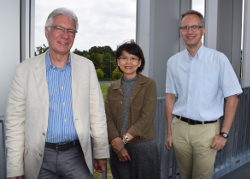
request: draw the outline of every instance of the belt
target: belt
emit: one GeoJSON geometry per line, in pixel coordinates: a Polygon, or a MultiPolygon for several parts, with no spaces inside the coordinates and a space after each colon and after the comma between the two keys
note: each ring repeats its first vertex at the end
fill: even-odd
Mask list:
{"type": "Polygon", "coordinates": [[[208,121],[200,122],[202,121],[193,120],[188,118],[182,117],[175,115],[176,117],[182,121],[186,122],[191,125],[195,125],[204,123],[205,124],[213,123],[217,122],[217,120],[213,121],[208,121]]]}
{"type": "Polygon", "coordinates": [[[47,143],[46,141],[45,146],[47,148],[53,149],[57,151],[65,151],[75,147],[75,146],[80,145],[79,140],[74,141],[65,143],[47,143]]]}

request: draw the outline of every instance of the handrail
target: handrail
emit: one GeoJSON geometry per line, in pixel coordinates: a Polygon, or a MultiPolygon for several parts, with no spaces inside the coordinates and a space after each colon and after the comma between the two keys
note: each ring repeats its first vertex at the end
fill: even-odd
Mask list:
{"type": "MultiPolygon", "coordinates": [[[[213,176],[212,175],[212,179],[216,179],[227,174],[228,173],[250,161],[250,111],[250,88],[244,88],[243,93],[239,96],[239,100],[235,116],[229,135],[228,141],[223,150],[217,152],[213,176]]],[[[166,120],[165,113],[165,98],[158,98],[156,110],[154,118],[154,124],[156,135],[156,140],[158,148],[160,159],[161,165],[162,179],[169,179],[170,176],[173,179],[180,178],[176,160],[173,149],[167,150],[165,146],[165,142],[167,134],[166,120]]],[[[0,116],[0,124],[2,124],[2,132],[4,129],[4,118],[0,116]]],[[[102,173],[102,179],[107,179],[107,172],[102,173]]],[[[0,173],[0,178],[5,178],[5,174],[0,173]]],[[[5,141],[5,137],[3,131],[3,136],[0,140],[5,141]]],[[[5,152],[5,145],[0,143],[1,146],[2,144],[5,152]]],[[[6,163],[6,156],[4,151],[5,161],[6,163]]],[[[220,122],[223,123],[223,116],[220,122]]],[[[6,167],[4,166],[4,172],[6,167]]]]}

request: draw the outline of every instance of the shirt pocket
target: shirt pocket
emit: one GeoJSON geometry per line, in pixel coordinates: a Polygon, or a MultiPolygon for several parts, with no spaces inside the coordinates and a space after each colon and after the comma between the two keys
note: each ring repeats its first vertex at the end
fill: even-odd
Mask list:
{"type": "Polygon", "coordinates": [[[200,83],[199,87],[200,91],[204,92],[205,93],[210,93],[214,92],[218,90],[218,76],[213,74],[201,74],[200,80],[199,84],[200,83]]]}

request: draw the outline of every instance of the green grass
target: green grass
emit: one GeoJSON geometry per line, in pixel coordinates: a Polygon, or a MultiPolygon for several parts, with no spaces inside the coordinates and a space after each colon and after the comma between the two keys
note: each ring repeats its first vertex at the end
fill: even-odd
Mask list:
{"type": "MultiPolygon", "coordinates": [[[[107,87],[110,85],[108,84],[100,84],[100,85],[102,92],[104,101],[105,100],[107,92],[107,87]]],[[[110,166],[109,163],[109,158],[107,161],[107,179],[113,179],[111,172],[110,166]]],[[[94,174],[93,178],[96,179],[100,179],[102,178],[102,174],[98,173],[94,168],[94,174]]]]}
{"type": "MultiPolygon", "coordinates": [[[[107,179],[113,179],[111,172],[110,166],[109,163],[109,158],[107,161],[107,179]]],[[[93,175],[94,173],[93,178],[94,179],[101,179],[102,178],[102,174],[97,172],[94,168],[93,175]]]]}
{"type": "Polygon", "coordinates": [[[102,92],[104,101],[105,100],[107,92],[107,87],[110,85],[108,84],[100,84],[100,85],[102,92]]]}
{"type": "MultiPolygon", "coordinates": [[[[98,78],[99,81],[110,81],[110,78],[98,78]]],[[[111,81],[115,81],[115,80],[111,78],[111,81]]]]}

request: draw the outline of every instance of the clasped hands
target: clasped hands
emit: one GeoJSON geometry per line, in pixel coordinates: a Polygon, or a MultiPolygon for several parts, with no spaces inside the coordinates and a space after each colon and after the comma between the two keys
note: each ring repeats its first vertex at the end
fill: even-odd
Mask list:
{"type": "Polygon", "coordinates": [[[121,162],[131,161],[131,159],[128,153],[126,147],[125,149],[125,145],[122,141],[120,137],[118,137],[116,138],[111,141],[111,144],[113,149],[116,153],[117,154],[120,161],[121,162]]]}

